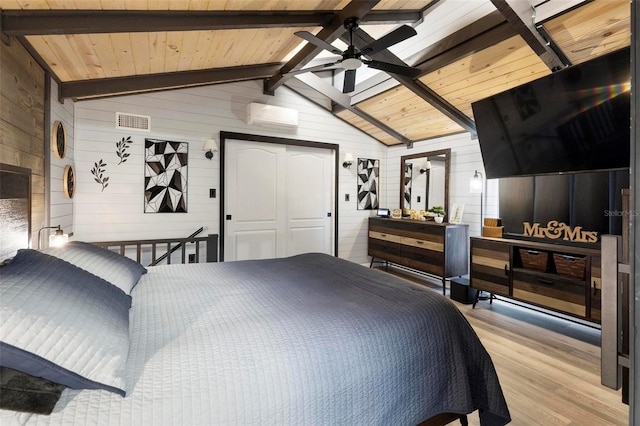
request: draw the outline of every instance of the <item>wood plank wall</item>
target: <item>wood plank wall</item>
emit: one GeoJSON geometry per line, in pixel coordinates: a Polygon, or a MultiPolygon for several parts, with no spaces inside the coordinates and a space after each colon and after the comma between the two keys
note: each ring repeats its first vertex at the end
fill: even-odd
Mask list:
{"type": "Polygon", "coordinates": [[[31,236],[32,246],[37,246],[38,231],[45,223],[45,187],[45,125],[45,73],[19,42],[12,38],[9,46],[0,42],[0,163],[32,169],[32,201],[31,236]]]}

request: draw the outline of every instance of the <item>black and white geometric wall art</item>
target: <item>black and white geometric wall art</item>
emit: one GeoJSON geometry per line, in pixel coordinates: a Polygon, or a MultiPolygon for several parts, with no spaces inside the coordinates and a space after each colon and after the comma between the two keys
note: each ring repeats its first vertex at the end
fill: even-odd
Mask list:
{"type": "Polygon", "coordinates": [[[145,139],[145,192],[144,213],[187,213],[187,177],[188,155],[188,143],[158,140],[154,139],[145,139]]]}
{"type": "Polygon", "coordinates": [[[413,163],[405,163],[404,180],[403,184],[404,190],[404,207],[407,209],[411,209],[412,182],[413,174],[413,163]]]}
{"type": "Polygon", "coordinates": [[[378,209],[379,204],[378,195],[379,160],[375,159],[358,158],[357,180],[358,202],[357,206],[358,210],[367,210],[378,209]]]}

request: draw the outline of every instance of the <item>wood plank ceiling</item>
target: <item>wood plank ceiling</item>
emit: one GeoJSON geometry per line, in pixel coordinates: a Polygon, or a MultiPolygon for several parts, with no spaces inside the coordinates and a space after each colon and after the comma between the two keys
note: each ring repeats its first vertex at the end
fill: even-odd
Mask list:
{"type": "Polygon", "coordinates": [[[575,6],[534,24],[519,18],[518,0],[273,0],[0,0],[3,42],[20,41],[59,84],[61,98],[84,99],[252,79],[263,79],[265,92],[272,93],[295,79],[324,94],[335,115],[387,145],[403,144],[467,131],[475,134],[471,103],[549,74],[563,67],[583,62],[630,45],[630,0],[572,1],[575,6]],[[358,48],[381,36],[371,37],[377,27],[387,31],[400,24],[410,24],[418,30],[417,42],[404,49],[391,48],[372,55],[371,59],[417,67],[422,71],[416,79],[382,73],[357,83],[356,91],[345,96],[323,79],[310,74],[286,75],[310,64],[323,50],[296,37],[295,31],[307,31],[330,43],[345,37],[344,20],[352,16],[359,17],[361,24],[354,42],[358,48]],[[436,39],[430,38],[429,31],[437,26],[440,36],[436,39]]]}

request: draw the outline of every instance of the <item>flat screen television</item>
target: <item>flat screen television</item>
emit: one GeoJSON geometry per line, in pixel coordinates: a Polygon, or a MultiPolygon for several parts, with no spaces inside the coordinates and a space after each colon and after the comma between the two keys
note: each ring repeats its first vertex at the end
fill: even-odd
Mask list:
{"type": "Polygon", "coordinates": [[[584,63],[561,70],[550,75],[473,103],[472,107],[487,179],[496,178],[574,172],[626,169],[630,163],[630,50],[626,48],[584,63]]]}

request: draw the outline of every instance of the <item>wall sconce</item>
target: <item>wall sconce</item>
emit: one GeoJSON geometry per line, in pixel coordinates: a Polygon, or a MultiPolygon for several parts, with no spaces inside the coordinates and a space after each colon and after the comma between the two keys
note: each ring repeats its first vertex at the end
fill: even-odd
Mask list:
{"type": "Polygon", "coordinates": [[[483,177],[482,173],[476,170],[474,175],[471,179],[470,182],[470,193],[482,193],[483,191],[483,177]]]}
{"type": "Polygon", "coordinates": [[[427,160],[423,167],[419,170],[421,174],[423,174],[430,170],[432,166],[431,167],[431,162],[428,160],[427,160]]]}
{"type": "Polygon", "coordinates": [[[344,168],[350,168],[354,161],[354,157],[353,154],[349,153],[346,153],[344,158],[343,167],[344,168]]]}
{"type": "Polygon", "coordinates": [[[216,141],[213,139],[207,139],[204,144],[203,147],[203,151],[205,151],[205,157],[210,160],[213,158],[215,152],[217,152],[217,148],[216,141]]]}
{"type": "Polygon", "coordinates": [[[54,233],[49,236],[49,246],[53,247],[60,246],[64,244],[68,241],[69,236],[62,231],[60,224],[56,226],[48,226],[40,228],[38,232],[38,249],[40,249],[41,233],[44,229],[56,229],[54,233]]]}

